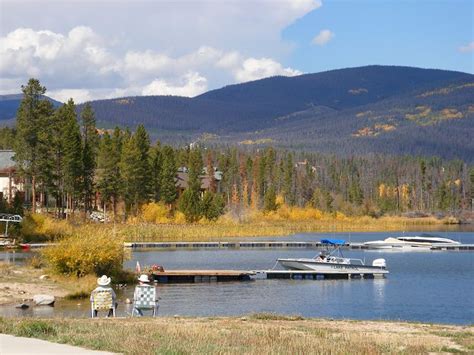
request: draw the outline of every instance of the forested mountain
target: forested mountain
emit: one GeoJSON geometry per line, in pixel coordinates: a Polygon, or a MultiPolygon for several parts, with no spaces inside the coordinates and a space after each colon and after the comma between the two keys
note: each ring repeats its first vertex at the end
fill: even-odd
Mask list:
{"type": "MultiPolygon", "coordinates": [[[[7,95],[0,95],[0,124],[4,126],[7,120],[12,123],[16,116],[19,105],[23,96],[22,94],[11,94],[7,95]]],[[[46,97],[49,101],[51,101],[55,107],[59,107],[62,103],[50,98],[46,97]]]]}
{"type": "Polygon", "coordinates": [[[457,157],[474,162],[474,75],[450,71],[392,66],[366,66],[291,77],[275,77],[229,86],[208,92],[194,98],[163,96],[129,97],[91,102],[99,127],[111,128],[117,125],[132,128],[143,122],[153,138],[178,144],[199,140],[208,144],[233,144],[270,145],[291,148],[302,148],[346,155],[375,152],[399,154],[439,155],[448,158],[457,157]]]}

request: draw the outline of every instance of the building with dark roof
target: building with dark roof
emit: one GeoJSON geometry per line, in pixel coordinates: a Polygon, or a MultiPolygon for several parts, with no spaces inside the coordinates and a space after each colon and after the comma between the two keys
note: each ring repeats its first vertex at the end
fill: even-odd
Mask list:
{"type": "Polygon", "coordinates": [[[13,161],[14,154],[13,150],[0,150],[0,193],[1,197],[6,199],[10,203],[13,199],[16,193],[24,193],[24,187],[22,182],[16,174],[16,168],[14,160],[13,161]]]}

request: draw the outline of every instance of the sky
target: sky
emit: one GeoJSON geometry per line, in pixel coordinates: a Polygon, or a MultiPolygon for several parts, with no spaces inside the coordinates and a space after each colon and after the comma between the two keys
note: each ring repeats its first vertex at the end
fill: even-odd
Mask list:
{"type": "Polygon", "coordinates": [[[147,0],[0,0],[0,94],[18,93],[30,77],[38,78],[48,90],[47,95],[63,102],[72,97],[77,103],[98,99],[140,95],[175,95],[192,97],[223,86],[278,75],[291,76],[342,68],[375,64],[400,65],[474,72],[474,0],[415,0],[411,1],[367,0],[178,0],[171,1],[147,0]]]}

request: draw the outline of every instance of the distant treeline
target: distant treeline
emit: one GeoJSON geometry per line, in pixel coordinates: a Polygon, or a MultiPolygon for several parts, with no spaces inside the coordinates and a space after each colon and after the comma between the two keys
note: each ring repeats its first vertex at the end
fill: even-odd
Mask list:
{"type": "Polygon", "coordinates": [[[20,174],[31,183],[32,208],[48,203],[46,196],[53,196],[58,216],[63,216],[65,211],[83,210],[90,213],[98,202],[115,213],[119,204],[127,215],[136,215],[146,202],[160,202],[167,206],[171,213],[177,209],[184,213],[188,221],[198,221],[202,216],[212,221],[226,210],[237,213],[252,208],[270,211],[277,209],[279,204],[309,206],[328,212],[339,211],[349,215],[377,215],[415,211],[433,212],[444,211],[454,213],[471,208],[474,197],[474,168],[459,160],[445,161],[438,158],[400,157],[372,155],[362,157],[342,158],[335,155],[286,151],[272,148],[254,149],[207,147],[179,148],[151,142],[148,133],[142,124],[133,133],[119,128],[99,134],[91,106],[85,104],[79,120],[73,99],[57,109],[48,101],[42,98],[46,90],[37,80],[32,79],[22,88],[24,96],[18,112],[17,128],[0,130],[0,146],[6,148],[13,147],[20,174]],[[188,181],[186,190],[179,195],[176,185],[178,167],[187,167],[188,181]],[[222,172],[222,181],[211,180],[204,194],[201,190],[202,176],[212,176],[215,169],[222,172]]]}

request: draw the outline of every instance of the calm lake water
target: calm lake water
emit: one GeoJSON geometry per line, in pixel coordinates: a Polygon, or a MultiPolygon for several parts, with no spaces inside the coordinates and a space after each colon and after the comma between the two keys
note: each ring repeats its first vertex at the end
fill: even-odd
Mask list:
{"type": "MultiPolygon", "coordinates": [[[[381,319],[460,324],[474,324],[474,252],[444,252],[418,251],[414,252],[370,251],[344,251],[345,256],[363,259],[369,264],[373,259],[382,257],[386,259],[390,273],[386,279],[363,280],[260,280],[249,282],[198,284],[174,284],[158,286],[161,299],[159,315],[206,316],[240,315],[259,312],[271,312],[309,317],[319,317],[357,319],[381,319]]],[[[268,269],[274,267],[276,259],[282,257],[313,257],[318,251],[311,249],[267,249],[263,250],[235,249],[208,250],[207,249],[166,251],[152,250],[134,251],[124,266],[134,268],[138,260],[141,265],[161,264],[167,269],[230,269],[249,270],[268,269]]],[[[84,317],[89,316],[88,301],[59,301],[54,308],[34,307],[25,311],[17,310],[11,307],[0,307],[0,315],[17,316],[65,316],[84,317]]],[[[355,242],[382,239],[402,233],[335,233],[305,234],[276,238],[265,238],[265,240],[282,240],[307,241],[330,237],[346,239],[355,242]]],[[[440,232],[436,234],[466,243],[474,243],[474,232],[440,232]]],[[[123,304],[124,299],[132,297],[133,287],[119,292],[119,315],[128,315],[131,306],[123,304]]],[[[252,238],[239,238],[239,240],[263,240],[252,238]]],[[[0,259],[7,258],[6,254],[0,254],[0,259]]],[[[21,258],[23,254],[17,254],[15,258],[21,258]]]]}

